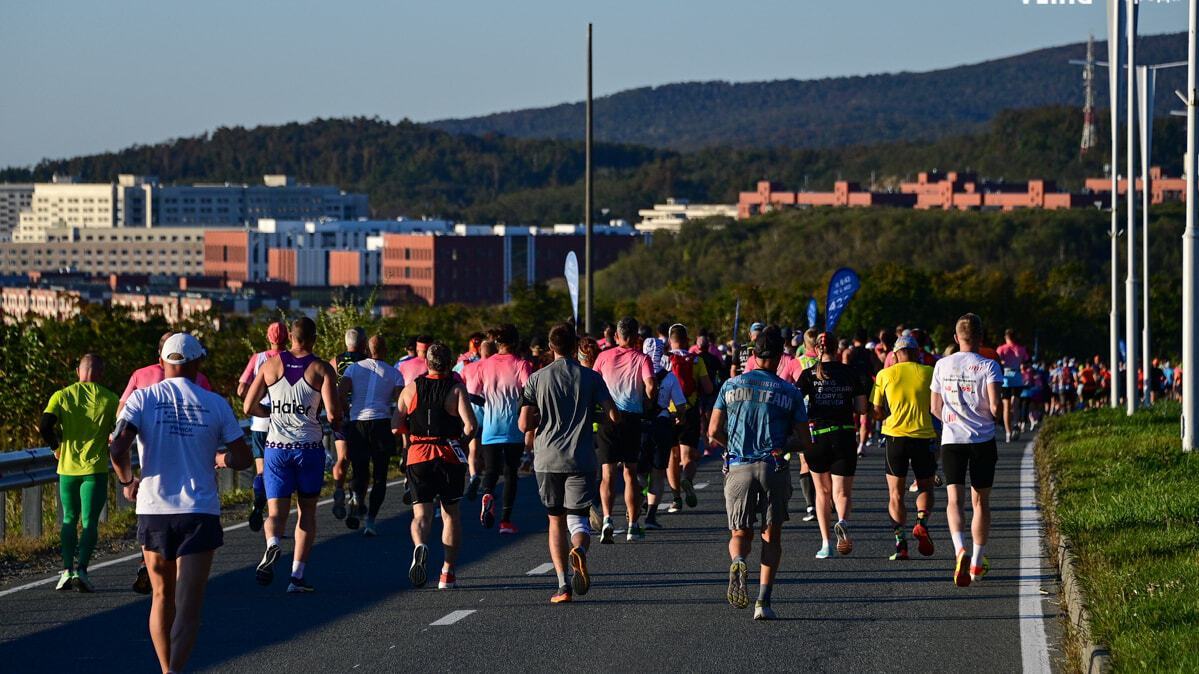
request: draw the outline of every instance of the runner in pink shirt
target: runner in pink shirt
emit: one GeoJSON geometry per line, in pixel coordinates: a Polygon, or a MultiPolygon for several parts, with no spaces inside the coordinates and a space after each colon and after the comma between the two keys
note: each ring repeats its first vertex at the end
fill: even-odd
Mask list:
{"type": "MultiPolygon", "coordinates": [[[[128,398],[134,391],[152,386],[164,380],[164,371],[160,361],[133,372],[120,399],[120,406],[123,407],[128,398]]],[[[209,380],[203,373],[197,373],[196,384],[208,391],[212,390],[209,380]]],[[[159,342],[159,351],[170,336],[176,333],[168,332],[162,335],[159,342]]]]}
{"type": "Polygon", "coordinates": [[[1008,443],[1019,438],[1019,431],[1014,422],[1014,410],[1024,386],[1021,367],[1030,360],[1027,349],[1018,343],[1015,331],[1009,328],[1005,332],[1005,343],[996,349],[1003,376],[1001,392],[1004,424],[1008,443]]]}

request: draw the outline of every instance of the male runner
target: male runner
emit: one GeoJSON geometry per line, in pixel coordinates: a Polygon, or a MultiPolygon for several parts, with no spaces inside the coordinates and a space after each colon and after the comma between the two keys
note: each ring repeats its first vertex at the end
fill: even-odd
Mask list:
{"type": "Polygon", "coordinates": [[[418,377],[428,372],[426,357],[428,347],[433,339],[426,335],[416,337],[416,346],[415,353],[411,358],[401,359],[396,366],[400,373],[405,385],[413,381],[418,377]]]}
{"type": "Polygon", "coordinates": [[[872,384],[869,379],[838,360],[836,341],[830,332],[817,336],[817,350],[820,360],[814,367],[804,370],[799,379],[798,388],[806,398],[813,448],[804,455],[814,479],[816,495],[816,512],[823,543],[816,555],[817,560],[834,557],[834,548],[829,545],[829,515],[835,503],[838,519],[833,528],[837,539],[835,552],[846,556],[853,550],[853,542],[848,533],[852,489],[857,463],[854,414],[863,415],[867,412],[867,400],[872,384]]]}
{"type": "MultiPolygon", "coordinates": [[[[805,345],[804,353],[797,357],[788,354],[784,351],[777,360],[776,373],[784,380],[795,385],[804,369],[815,364],[818,359],[815,352],[815,338],[818,333],[815,329],[809,329],[804,333],[805,345]]],[[[813,477],[804,456],[799,454],[799,480],[802,494],[805,500],[806,509],[801,521],[808,522],[816,520],[816,495],[813,477]]],[[[760,367],[757,357],[751,354],[746,361],[743,372],[752,371],[760,367]]]]}
{"type": "MultiPolygon", "coordinates": [[[[130,377],[123,393],[120,398],[117,413],[118,417],[126,401],[134,391],[149,387],[164,380],[164,369],[160,360],[152,364],[134,371],[130,377]]],[[[149,594],[151,590],[149,573],[143,560],[139,565],[132,588],[136,592],[140,594],[149,594]]],[[[203,373],[197,373],[195,383],[205,390],[212,391],[209,380],[203,373]]],[[[175,333],[168,331],[161,336],[158,345],[156,356],[160,353],[167,340],[175,333]]]]}
{"type": "Polygon", "coordinates": [[[352,472],[351,487],[353,494],[354,510],[345,516],[347,527],[356,529],[361,518],[365,516],[364,536],[372,537],[376,535],[375,520],[386,495],[389,463],[395,452],[395,439],[391,432],[391,404],[402,387],[399,373],[386,360],[386,341],[381,335],[374,335],[368,341],[369,357],[350,363],[346,368],[338,385],[339,401],[349,400],[349,423],[346,427],[346,452],[338,451],[336,470],[344,477],[347,461],[352,472]],[[371,481],[369,508],[367,502],[368,473],[371,481]]]}
{"type": "Polygon", "coordinates": [[[729,378],[734,377],[747,371],[746,366],[750,359],[754,354],[754,349],[758,335],[765,326],[760,322],[753,322],[750,327],[748,343],[741,345],[737,343],[737,335],[733,334],[733,339],[732,346],[735,352],[730,369],[729,378]]]}
{"type": "MultiPolygon", "coordinates": [[[[355,516],[347,516],[344,487],[346,477],[345,472],[348,443],[346,439],[335,437],[335,449],[338,462],[333,466],[334,488],[332,512],[336,519],[345,521],[348,528],[356,530],[359,526],[359,519],[355,516]]],[[[340,384],[348,365],[367,358],[365,329],[358,327],[353,327],[345,331],[344,340],[346,350],[329,361],[335,369],[337,378],[336,384],[340,384]]],[[[354,503],[355,512],[363,504],[354,503]]],[[[343,404],[347,401],[343,394],[341,400],[343,404]]]]}
{"type": "Polygon", "coordinates": [[[1002,371],[1002,409],[1004,426],[1008,443],[1019,439],[1020,430],[1017,424],[1016,406],[1024,385],[1022,370],[1023,365],[1030,360],[1028,351],[1018,343],[1014,329],[1008,328],[1005,332],[1004,337],[1005,343],[996,349],[1002,371]]]}
{"type": "MultiPolygon", "coordinates": [[[[842,352],[842,362],[852,368],[859,376],[866,377],[873,381],[875,374],[882,368],[873,350],[866,347],[867,339],[867,332],[863,329],[858,329],[854,334],[850,348],[842,352]]],[[[859,457],[864,456],[867,445],[869,444],[873,422],[872,413],[863,414],[855,417],[858,429],[857,434],[858,444],[857,453],[859,457]]]]}
{"type": "Polygon", "coordinates": [[[411,336],[408,340],[405,346],[405,355],[395,362],[395,367],[398,371],[403,363],[416,357],[417,343],[417,338],[411,336]]]}
{"type": "MultiPolygon", "coordinates": [[[[263,514],[267,500],[263,475],[264,469],[264,448],[269,425],[269,419],[251,416],[251,447],[255,465],[256,473],[253,483],[254,500],[248,520],[249,529],[253,532],[259,532],[263,525],[263,514]]],[[[237,394],[244,401],[245,395],[258,372],[266,361],[279,355],[286,347],[288,336],[287,325],[280,320],[269,324],[267,331],[268,350],[256,353],[251,356],[239,380],[237,394]]],[[[260,401],[265,406],[269,406],[269,396],[260,401]]]]}
{"type": "Polygon", "coordinates": [[[802,395],[794,386],[774,374],[784,347],[777,327],[771,326],[760,331],[754,346],[761,368],[726,381],[717,397],[708,431],[710,441],[727,446],[724,489],[730,533],[729,552],[731,560],[727,599],[735,608],[746,608],[748,603],[746,556],[750,553],[755,526],[759,515],[763,518],[761,533],[763,544],[761,559],[759,592],[753,616],[755,620],[771,620],[777,618],[771,606],[772,588],[782,557],[781,530],[787,518],[791,487],[786,455],[790,447],[810,449],[811,445],[802,395]]]}
{"type": "Polygon", "coordinates": [[[977,315],[970,313],[960,317],[955,327],[955,339],[960,351],[938,362],[931,381],[932,411],[943,423],[942,452],[948,499],[947,519],[957,556],[954,580],[959,587],[966,587],[986,574],[988,565],[983,552],[989,536],[990,518],[989,499],[998,458],[995,438],[996,420],[1001,413],[1000,386],[1003,381],[999,363],[976,352],[982,333],[982,322],[977,315]],[[962,502],[967,471],[970,477],[973,516],[971,526],[973,554],[967,555],[962,530],[962,502]]]}
{"type": "Polygon", "coordinates": [[[461,539],[461,522],[458,504],[463,495],[467,457],[461,442],[475,433],[476,421],[465,387],[452,374],[452,354],[446,345],[434,341],[426,350],[428,372],[405,385],[397,404],[393,427],[410,437],[406,465],[406,476],[410,484],[414,511],[411,532],[414,545],[413,557],[409,571],[409,580],[416,587],[423,587],[427,580],[428,547],[426,543],[432,524],[434,511],[439,501],[443,524],[442,537],[444,560],[438,584],[439,590],[456,588],[455,565],[461,539]]]}
{"type": "Polygon", "coordinates": [[[713,395],[714,389],[706,361],[697,354],[689,352],[690,342],[687,328],[680,323],[669,327],[668,336],[670,349],[666,362],[677,380],[686,399],[686,409],[677,428],[677,451],[672,451],[670,456],[669,479],[671,488],[675,496],[669,512],[679,512],[684,499],[688,507],[697,507],[697,498],[694,488],[694,481],[700,456],[698,451],[699,437],[703,431],[701,424],[700,397],[713,395]]]}
{"type": "Polygon", "coordinates": [[[292,593],[312,592],[314,588],[304,579],[306,562],[316,536],[316,504],[324,479],[325,453],[319,412],[323,403],[330,427],[339,434],[342,420],[342,405],[336,391],[336,373],[331,365],[310,353],[316,340],[316,324],[305,316],[291,323],[290,349],[269,360],[263,365],[246,395],[244,413],[268,418],[270,425],[265,446],[265,465],[264,478],[268,501],[268,516],[264,528],[266,551],[256,570],[256,580],[261,585],[269,585],[274,577],[274,566],[281,554],[280,539],[287,522],[292,494],[296,492],[299,512],[296,525],[292,570],[287,592],[292,593]],[[268,410],[259,402],[269,391],[271,406],[268,410]]]}
{"type": "Polygon", "coordinates": [[[119,415],[109,455],[126,500],[136,501],[137,533],[154,592],[148,621],[150,634],[162,673],[184,671],[199,630],[201,608],[215,551],[223,543],[216,469],[246,470],[253,462],[239,422],[223,397],[197,386],[198,368],[206,352],[193,336],[179,332],[166,340],[160,353],[164,378],[161,383],[131,393],[119,415]],[[139,443],[141,479],[134,477],[129,449],[135,440],[139,443]],[[217,453],[223,443],[227,452],[217,453]]]}
{"type": "Polygon", "coordinates": [[[57,471],[62,517],[60,540],[63,564],[63,571],[55,589],[62,592],[75,588],[80,592],[93,592],[94,588],[87,574],[87,568],[96,544],[100,514],[107,500],[108,488],[108,471],[107,438],[115,423],[119,401],[117,395],[97,382],[103,376],[104,362],[98,355],[89,353],[82,357],[77,368],[78,382],[53,393],[42,415],[39,426],[40,435],[54,453],[58,463],[57,471]]]}
{"type": "MultiPolygon", "coordinates": [[[[486,334],[477,331],[468,336],[467,351],[459,355],[452,370],[466,386],[467,390],[473,397],[475,393],[467,379],[466,368],[479,362],[482,357],[482,346],[488,339],[486,334]]],[[[468,440],[468,463],[469,480],[464,496],[469,501],[473,501],[477,495],[481,482],[481,465],[483,461],[478,434],[468,440]]],[[[481,421],[481,410],[472,400],[472,407],[477,420],[481,421]]]]}
{"type": "Polygon", "coordinates": [[[666,350],[666,342],[664,333],[667,328],[666,324],[660,324],[658,327],[658,334],[656,337],[652,334],[649,325],[644,325],[640,326],[639,333],[643,339],[642,348],[643,353],[649,358],[653,372],[656,375],[662,371],[664,367],[663,357],[666,350]]]}
{"type": "Polygon", "coordinates": [[[637,471],[641,442],[641,420],[646,400],[656,400],[656,384],[650,360],[645,354],[632,347],[631,343],[638,334],[638,323],[635,318],[625,317],[618,322],[615,348],[603,351],[597,356],[594,368],[603,378],[617,408],[621,413],[618,419],[606,419],[600,424],[596,455],[602,466],[600,497],[604,517],[601,532],[601,544],[613,544],[614,528],[612,517],[617,466],[623,465],[628,523],[627,541],[642,540],[644,534],[639,524],[640,490],[637,471]]]}
{"type": "MultiPolygon", "coordinates": [[[[594,497],[597,456],[593,426],[595,410],[601,407],[608,421],[615,424],[620,417],[601,375],[576,362],[577,340],[573,326],[561,323],[550,330],[549,339],[554,361],[530,375],[522,394],[519,429],[534,433],[534,461],[540,496],[548,516],[548,546],[557,577],[558,589],[551,598],[551,603],[566,603],[589,592],[590,583],[587,556],[592,533],[588,518],[594,497]],[[567,584],[567,563],[574,572],[567,584]]],[[[632,327],[622,321],[626,329],[617,341],[626,345],[629,336],[636,333],[635,321],[632,327]]]]}
{"type": "MultiPolygon", "coordinates": [[[[649,473],[646,499],[646,529],[660,529],[661,525],[657,522],[656,515],[668,468],[678,469],[678,456],[675,451],[687,414],[690,410],[687,398],[679,379],[671,368],[664,368],[655,378],[657,393],[656,400],[649,414],[649,427],[643,438],[642,455],[638,472],[643,475],[649,473]]],[[[669,512],[678,512],[681,508],[680,492],[676,491],[675,504],[678,508],[672,506],[669,512]]],[[[695,505],[694,491],[691,490],[690,504],[695,505]]],[[[677,489],[678,480],[677,475],[672,486],[677,489]]]]}
{"type": "Polygon", "coordinates": [[[895,553],[889,558],[893,561],[910,559],[904,531],[907,514],[903,489],[910,463],[917,485],[917,519],[911,535],[918,540],[918,549],[923,556],[931,556],[936,549],[927,529],[928,514],[934,503],[934,481],[937,467],[933,443],[937,436],[930,411],[930,385],[933,380],[933,368],[922,364],[917,341],[908,334],[894,341],[897,363],[879,372],[875,381],[873,400],[876,418],[884,421],[882,432],[886,443],[885,457],[889,499],[889,512],[895,537],[895,553]]]}
{"type": "Polygon", "coordinates": [[[497,353],[476,363],[472,376],[477,382],[478,392],[483,398],[480,442],[484,468],[482,484],[481,524],[489,529],[494,522],[494,492],[502,469],[504,477],[503,503],[500,519],[499,534],[515,534],[518,530],[511,520],[517,493],[519,477],[518,473],[525,448],[525,436],[519,426],[521,394],[532,372],[529,362],[518,357],[515,352],[519,339],[517,328],[509,323],[493,329],[497,353]]]}

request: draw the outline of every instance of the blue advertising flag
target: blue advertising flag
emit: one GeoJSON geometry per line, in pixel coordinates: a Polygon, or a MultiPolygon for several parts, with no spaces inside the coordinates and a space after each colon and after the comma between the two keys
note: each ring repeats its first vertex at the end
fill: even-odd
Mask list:
{"type": "Polygon", "coordinates": [[[808,328],[813,328],[816,324],[818,316],[818,304],[815,298],[809,300],[807,311],[807,316],[808,328]]]}
{"type": "Polygon", "coordinates": [[[577,326],[578,320],[579,288],[579,277],[577,256],[574,251],[569,251],[566,257],[564,270],[564,274],[572,303],[573,315],[577,326]]]}
{"type": "Polygon", "coordinates": [[[827,296],[826,315],[826,330],[830,332],[834,331],[841,315],[851,299],[860,287],[860,279],[856,272],[849,268],[841,268],[836,271],[830,280],[827,296]]]}

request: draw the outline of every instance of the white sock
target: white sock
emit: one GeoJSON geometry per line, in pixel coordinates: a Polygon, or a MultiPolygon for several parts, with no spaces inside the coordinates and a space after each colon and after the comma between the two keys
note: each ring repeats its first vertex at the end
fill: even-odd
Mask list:
{"type": "Polygon", "coordinates": [[[443,562],[442,573],[452,573],[453,569],[453,566],[447,562],[443,562]]]}
{"type": "Polygon", "coordinates": [[[954,546],[955,556],[960,551],[965,550],[964,537],[962,531],[951,531],[951,536],[954,546]]]}
{"type": "Polygon", "coordinates": [[[292,577],[299,578],[303,578],[305,567],[305,563],[297,560],[293,560],[292,569],[292,577]]]}
{"type": "Polygon", "coordinates": [[[564,570],[562,571],[557,571],[557,576],[560,588],[567,585],[566,574],[564,570]]]}
{"type": "Polygon", "coordinates": [[[972,566],[982,566],[983,555],[984,547],[986,546],[975,543],[973,547],[972,561],[971,562],[972,566]]]}
{"type": "Polygon", "coordinates": [[[278,546],[280,542],[280,538],[276,536],[272,536],[267,538],[266,544],[268,548],[272,546],[278,546]]]}

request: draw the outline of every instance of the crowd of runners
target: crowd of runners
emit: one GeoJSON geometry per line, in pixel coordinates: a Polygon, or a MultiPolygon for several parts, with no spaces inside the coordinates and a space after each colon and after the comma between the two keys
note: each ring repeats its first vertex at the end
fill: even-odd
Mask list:
{"type": "MultiPolygon", "coordinates": [[[[97,383],[105,367],[101,356],[87,353],[79,362],[78,381],[53,395],[42,417],[41,432],[59,458],[63,568],[56,590],[93,591],[87,571],[111,466],[126,498],[137,503],[138,539],[145,553],[133,589],[153,596],[149,628],[163,671],[182,670],[194,643],[205,584],[223,533],[215,470],[255,468],[248,528],[262,536],[264,550],[254,580],[264,586],[274,582],[293,501],[296,511],[287,593],[312,593],[307,562],[317,535],[317,501],[332,469],[333,516],[372,538],[394,463],[404,473],[403,502],[412,508],[410,584],[454,589],[463,525],[459,502],[480,499],[478,526],[509,536],[519,533],[513,517],[521,473],[532,471],[547,518],[549,551],[558,582],[551,603],[571,602],[591,588],[588,553],[592,543],[640,542],[662,527],[657,514],[697,507],[696,470],[705,456],[722,462],[730,560],[727,600],[738,609],[751,605],[747,562],[755,537],[760,539],[760,574],[753,618],[773,620],[772,590],[781,560],[783,523],[789,519],[793,481],[799,481],[805,523],[815,521],[821,540],[816,559],[853,554],[853,488],[860,456],[877,451],[884,457],[895,561],[909,559],[909,535],[922,556],[934,555],[936,489],[943,486],[954,583],[965,588],[988,573],[989,496],[997,462],[997,437],[1013,442],[1045,416],[1102,404],[1112,377],[1100,360],[1041,362],[1009,329],[998,347],[987,345],[980,317],[968,313],[954,323],[951,343],[938,350],[927,331],[900,327],[838,339],[834,334],[753,323],[747,341],[720,343],[711,333],[665,322],[651,328],[628,316],[593,338],[564,323],[528,340],[509,324],[472,335],[463,354],[425,334],[400,343],[404,354],[395,361],[387,337],[355,328],[345,334],[345,351],[328,361],[313,354],[317,325],[308,318],[268,325],[265,350],[252,355],[235,389],[251,422],[249,443],[231,407],[199,371],[207,354],[197,338],[185,333],[163,335],[156,363],[135,372],[120,398],[97,383]],[[436,519],[441,521],[440,570],[430,564],[436,519]],[[140,478],[131,467],[132,446],[137,445],[140,478]],[[915,491],[913,518],[905,493],[915,491]]],[[[1182,371],[1167,364],[1150,373],[1151,394],[1170,397],[1182,371]]]]}

